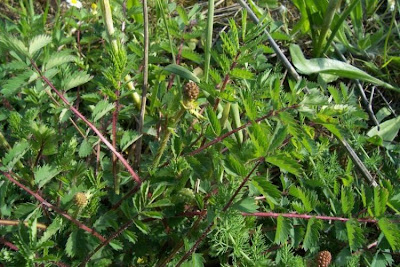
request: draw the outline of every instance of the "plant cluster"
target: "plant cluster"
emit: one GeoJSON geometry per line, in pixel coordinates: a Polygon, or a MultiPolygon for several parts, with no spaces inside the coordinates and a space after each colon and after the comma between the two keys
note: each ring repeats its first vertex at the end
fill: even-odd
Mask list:
{"type": "Polygon", "coordinates": [[[385,97],[378,111],[372,107],[373,91],[383,88],[394,98],[400,91],[396,86],[399,30],[396,20],[400,11],[399,3],[388,1],[387,10],[377,1],[292,1],[291,9],[281,6],[276,10],[277,1],[238,1],[243,7],[227,3],[237,8],[236,17],[213,22],[215,1],[209,0],[208,20],[205,5],[178,3],[172,1],[104,0],[88,3],[72,0],[63,3],[59,0],[39,4],[32,0],[9,1],[0,6],[9,10],[0,19],[0,160],[0,265],[10,266],[263,266],[391,266],[400,263],[400,179],[400,147],[397,136],[400,124],[396,111],[385,97]],[[296,23],[287,20],[289,10],[297,12],[299,19],[296,23]],[[389,26],[389,32],[375,31],[375,23],[389,26]],[[366,98],[363,85],[372,87],[370,100],[366,98]],[[345,62],[344,54],[352,56],[353,62],[345,62]]]}

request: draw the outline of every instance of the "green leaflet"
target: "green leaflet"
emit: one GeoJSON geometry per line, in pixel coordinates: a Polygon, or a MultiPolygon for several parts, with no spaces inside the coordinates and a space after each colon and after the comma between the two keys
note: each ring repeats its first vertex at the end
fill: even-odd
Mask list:
{"type": "Polygon", "coordinates": [[[92,76],[91,76],[84,71],[77,71],[73,73],[66,79],[64,86],[64,90],[66,91],[73,88],[81,85],[86,83],[92,79],[94,77],[92,76]]]}
{"type": "Polygon", "coordinates": [[[225,168],[226,172],[232,175],[242,176],[243,177],[247,175],[247,171],[243,164],[234,156],[232,155],[228,155],[228,156],[223,163],[225,168]]]}
{"type": "Polygon", "coordinates": [[[378,225],[391,247],[394,251],[400,249],[400,232],[399,227],[388,219],[387,218],[383,218],[378,221],[378,225]]]}
{"type": "Polygon", "coordinates": [[[84,139],[81,144],[78,153],[79,157],[81,157],[81,158],[89,156],[92,152],[92,146],[87,139],[84,139]]]}
{"type": "Polygon", "coordinates": [[[374,190],[374,216],[377,217],[383,216],[385,211],[386,211],[386,207],[388,200],[389,194],[388,189],[375,187],[374,190]]]}
{"type": "Polygon", "coordinates": [[[215,135],[219,136],[221,133],[221,126],[216,114],[213,110],[212,108],[208,107],[207,110],[207,116],[210,122],[212,129],[215,134],[215,135]]]}
{"type": "Polygon", "coordinates": [[[110,103],[106,100],[102,100],[98,102],[93,111],[92,115],[94,122],[98,121],[100,119],[104,116],[110,113],[108,112],[111,111],[114,107],[114,105],[110,103]]]}
{"type": "Polygon", "coordinates": [[[278,154],[276,155],[272,155],[265,158],[265,161],[277,166],[281,169],[297,176],[301,176],[300,175],[302,171],[301,165],[295,160],[283,154],[278,154]]]}
{"type": "Polygon", "coordinates": [[[317,204],[317,196],[315,192],[313,191],[303,191],[301,188],[293,186],[289,188],[289,194],[301,200],[303,204],[306,211],[307,212],[311,212],[317,204]]]}
{"type": "Polygon", "coordinates": [[[3,168],[7,171],[8,171],[12,170],[14,166],[24,155],[28,150],[30,147],[29,143],[25,140],[21,140],[21,141],[15,144],[14,145],[12,149],[8,151],[1,161],[4,166],[3,168]]]}
{"type": "Polygon", "coordinates": [[[359,225],[359,223],[354,219],[352,219],[346,222],[346,224],[347,234],[350,248],[352,251],[356,251],[361,248],[362,248],[365,242],[364,236],[362,230],[359,225]]]}
{"type": "Polygon", "coordinates": [[[59,52],[55,54],[46,62],[45,69],[48,70],[55,67],[62,65],[66,63],[73,62],[77,60],[77,57],[74,56],[69,54],[69,52],[59,52]]]}
{"type": "Polygon", "coordinates": [[[341,194],[341,198],[342,210],[345,215],[350,215],[351,217],[351,212],[354,206],[354,197],[353,193],[352,188],[348,187],[342,187],[341,194]]]}
{"type": "Polygon", "coordinates": [[[35,181],[38,185],[39,189],[40,188],[47,183],[54,177],[61,172],[61,171],[56,168],[56,167],[48,165],[43,165],[43,166],[36,168],[35,172],[34,170],[35,181]]]}
{"type": "Polygon", "coordinates": [[[38,51],[42,48],[49,44],[52,40],[52,38],[50,36],[46,35],[38,35],[31,40],[29,44],[29,48],[28,51],[30,56],[32,57],[34,54],[34,53],[38,51]]]}
{"type": "Polygon", "coordinates": [[[281,192],[277,189],[277,186],[273,184],[264,177],[255,177],[253,178],[252,179],[252,183],[257,189],[267,200],[269,202],[272,209],[274,205],[278,204],[278,200],[279,200],[281,196],[281,192]]]}
{"type": "Polygon", "coordinates": [[[308,75],[318,73],[336,75],[342,77],[353,79],[357,79],[369,82],[395,91],[400,92],[400,89],[380,80],[375,78],[367,73],[347,63],[336,60],[323,58],[316,58],[308,60],[304,57],[300,47],[298,45],[292,44],[290,47],[290,52],[293,62],[294,66],[298,69],[299,72],[308,75]]]}
{"type": "Polygon", "coordinates": [[[316,249],[318,248],[319,236],[320,236],[319,231],[321,230],[322,226],[321,222],[314,218],[311,218],[308,222],[305,237],[304,235],[303,247],[305,251],[312,249],[316,249]]]}
{"type": "Polygon", "coordinates": [[[290,233],[290,231],[292,228],[292,224],[290,220],[291,219],[284,218],[283,216],[279,216],[277,219],[277,224],[275,236],[274,241],[277,245],[286,243],[287,240],[290,233]]]}

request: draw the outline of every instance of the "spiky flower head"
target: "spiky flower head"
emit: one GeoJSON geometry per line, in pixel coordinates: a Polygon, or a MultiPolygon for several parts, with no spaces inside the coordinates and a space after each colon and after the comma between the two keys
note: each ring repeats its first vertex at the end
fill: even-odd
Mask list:
{"type": "Polygon", "coordinates": [[[85,193],[79,192],[75,194],[74,199],[75,204],[80,208],[84,208],[87,204],[88,203],[88,199],[85,193]]]}
{"type": "Polygon", "coordinates": [[[186,83],[183,90],[184,96],[186,100],[193,101],[197,99],[199,94],[199,88],[197,84],[195,82],[191,81],[187,83],[186,83]]]}
{"type": "Polygon", "coordinates": [[[328,251],[320,251],[317,258],[318,267],[328,267],[331,262],[332,258],[331,253],[328,251]]]}

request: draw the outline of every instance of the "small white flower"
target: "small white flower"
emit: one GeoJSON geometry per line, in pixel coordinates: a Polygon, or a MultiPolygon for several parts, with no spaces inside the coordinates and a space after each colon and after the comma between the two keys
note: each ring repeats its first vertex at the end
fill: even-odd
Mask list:
{"type": "Polygon", "coordinates": [[[82,8],[82,3],[78,0],[66,0],[68,7],[74,6],[75,7],[79,9],[82,8]]]}

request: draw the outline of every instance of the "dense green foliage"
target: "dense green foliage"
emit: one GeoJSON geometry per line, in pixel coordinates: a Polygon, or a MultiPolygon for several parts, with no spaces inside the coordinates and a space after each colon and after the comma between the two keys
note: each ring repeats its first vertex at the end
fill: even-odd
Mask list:
{"type": "Polygon", "coordinates": [[[207,29],[205,6],[197,4],[186,6],[162,0],[149,1],[149,49],[145,56],[146,20],[142,12],[142,0],[111,1],[112,18],[108,13],[107,0],[98,0],[98,6],[87,3],[80,9],[55,0],[42,5],[32,0],[8,1],[3,5],[9,10],[0,19],[0,202],[0,265],[9,266],[156,266],[317,266],[316,257],[320,251],[329,251],[332,256],[331,266],[393,266],[400,263],[400,186],[400,147],[397,136],[400,126],[396,108],[381,102],[368,113],[362,104],[356,78],[372,91],[382,89],[387,97],[398,98],[400,28],[396,21],[400,12],[398,3],[390,1],[291,1],[289,12],[284,6],[274,10],[275,1],[247,1],[261,22],[253,24],[246,9],[238,10],[236,17],[215,22],[210,67],[204,76],[207,29]],[[291,77],[270,46],[265,31],[269,31],[302,76],[301,80],[291,77]],[[343,63],[342,53],[357,60],[343,63]],[[148,84],[144,99],[139,95],[148,84]],[[141,107],[145,98],[147,102],[141,115],[141,107]],[[296,12],[296,21],[289,18],[296,12]]]}

